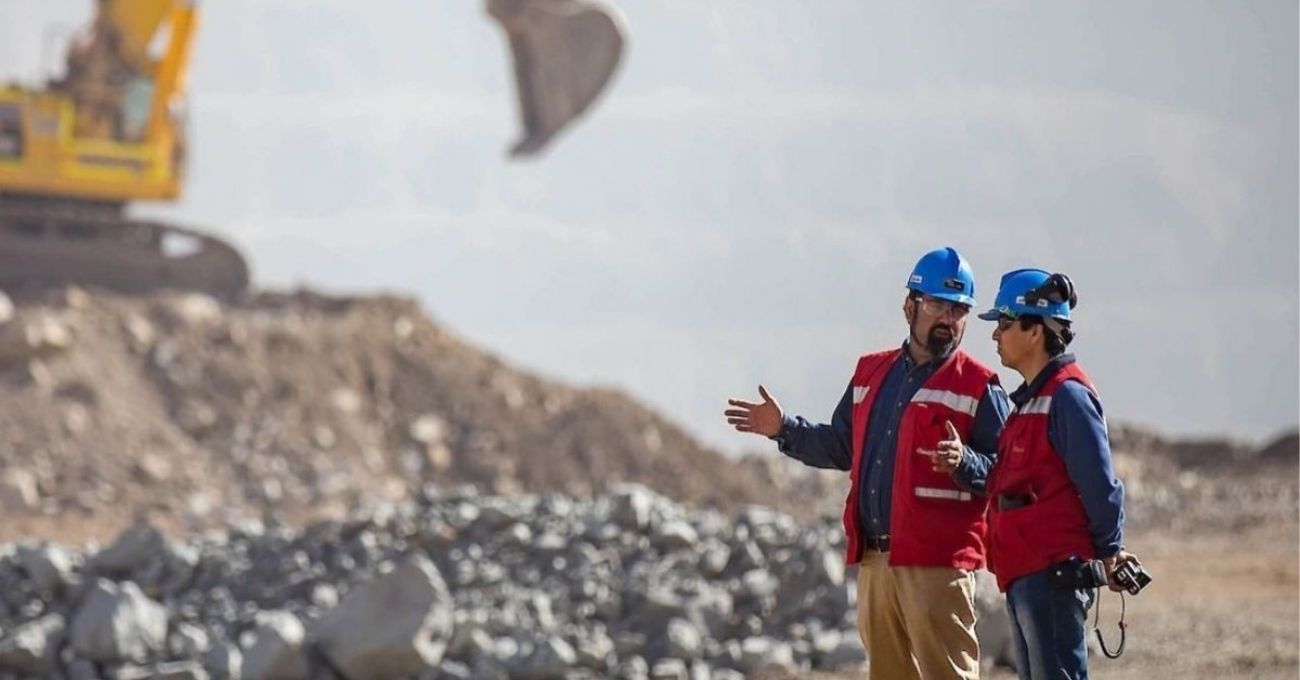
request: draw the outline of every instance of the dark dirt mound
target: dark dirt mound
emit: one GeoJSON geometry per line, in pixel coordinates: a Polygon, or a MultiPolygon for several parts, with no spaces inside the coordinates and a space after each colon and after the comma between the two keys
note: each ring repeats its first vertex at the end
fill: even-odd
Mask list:
{"type": "Polygon", "coordinates": [[[750,501],[803,510],[777,492],[770,475],[748,474],[740,467],[769,467],[772,461],[741,463],[701,446],[680,429],[616,390],[575,388],[529,375],[467,344],[431,321],[412,300],[394,297],[334,298],[308,293],[263,293],[241,304],[223,305],[203,296],[166,294],[138,298],[71,289],[17,302],[14,317],[0,327],[0,460],[4,462],[3,489],[9,513],[59,515],[70,512],[131,516],[144,511],[198,522],[264,509],[317,513],[341,510],[372,497],[398,498],[427,483],[445,486],[472,484],[496,493],[558,491],[583,497],[622,481],[641,482],[677,500],[729,509],[750,501]]]}

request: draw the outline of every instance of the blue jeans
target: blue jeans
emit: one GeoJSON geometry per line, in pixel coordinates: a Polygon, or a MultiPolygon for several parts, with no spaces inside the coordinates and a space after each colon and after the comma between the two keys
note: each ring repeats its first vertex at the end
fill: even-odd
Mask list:
{"type": "Polygon", "coordinates": [[[1090,589],[1062,589],[1049,584],[1046,570],[1020,577],[1009,585],[1006,600],[1012,628],[1012,638],[1020,680],[1087,680],[1085,625],[1088,610],[1094,596],[1090,589]]]}

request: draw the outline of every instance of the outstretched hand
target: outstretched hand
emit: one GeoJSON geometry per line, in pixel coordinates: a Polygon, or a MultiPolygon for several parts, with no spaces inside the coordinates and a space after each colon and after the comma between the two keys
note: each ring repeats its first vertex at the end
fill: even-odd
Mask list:
{"type": "Polygon", "coordinates": [[[782,409],[775,399],[768,393],[764,386],[759,385],[758,390],[762,401],[755,403],[734,398],[728,399],[728,404],[732,407],[724,411],[727,421],[736,431],[756,433],[768,437],[775,437],[780,431],[784,416],[782,409]]]}
{"type": "Polygon", "coordinates": [[[956,428],[950,421],[945,421],[947,433],[947,438],[939,442],[936,450],[932,456],[933,470],[937,472],[951,474],[960,463],[964,454],[964,445],[956,428]]]}

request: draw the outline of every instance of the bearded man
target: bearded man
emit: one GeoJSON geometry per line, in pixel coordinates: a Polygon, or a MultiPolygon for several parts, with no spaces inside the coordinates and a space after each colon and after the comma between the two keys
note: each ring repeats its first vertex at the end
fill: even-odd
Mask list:
{"type": "Polygon", "coordinates": [[[760,403],[731,398],[724,414],[737,431],[764,435],[776,441],[781,452],[810,466],[850,471],[850,488],[844,511],[848,563],[860,565],[857,587],[858,629],[868,653],[871,678],[978,680],[979,652],[975,630],[974,571],[985,564],[985,486],[1009,408],[995,372],[958,348],[974,301],[975,279],[970,265],[951,246],[925,253],[910,274],[902,310],[910,332],[901,347],[863,355],[828,425],[786,415],[772,395],[760,384],[760,403]]]}

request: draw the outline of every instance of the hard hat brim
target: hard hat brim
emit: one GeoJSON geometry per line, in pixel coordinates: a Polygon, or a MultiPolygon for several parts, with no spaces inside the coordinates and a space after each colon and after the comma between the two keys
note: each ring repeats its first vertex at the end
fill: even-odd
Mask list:
{"type": "Polygon", "coordinates": [[[971,296],[955,293],[932,293],[917,290],[930,297],[947,301],[959,304],[967,305],[972,307],[975,306],[975,301],[971,296]]]}

